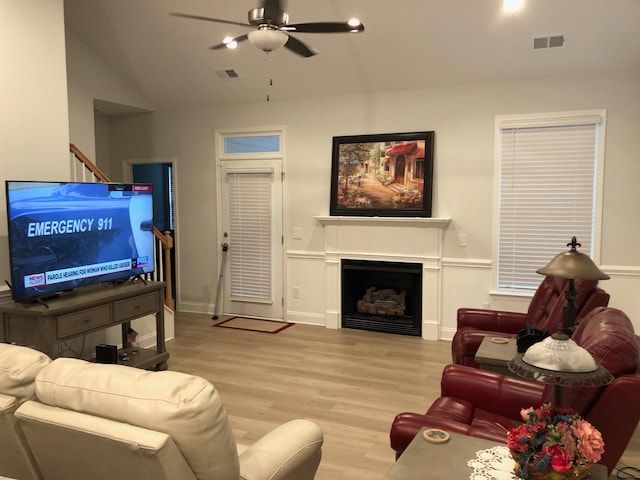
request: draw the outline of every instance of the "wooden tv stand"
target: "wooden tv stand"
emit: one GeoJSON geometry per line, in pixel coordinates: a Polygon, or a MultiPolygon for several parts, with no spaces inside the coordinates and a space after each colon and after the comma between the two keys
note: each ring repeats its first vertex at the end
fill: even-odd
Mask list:
{"type": "Polygon", "coordinates": [[[118,353],[127,352],[129,359],[118,363],[136,367],[162,370],[166,369],[169,356],[165,346],[164,313],[164,282],[145,282],[138,281],[115,284],[102,284],[80,288],[46,301],[46,306],[38,303],[26,304],[13,301],[0,305],[3,328],[3,341],[25,345],[38,349],[53,358],[60,357],[58,347],[59,342],[118,325],[122,325],[122,341],[123,349],[118,353]],[[128,342],[127,335],[131,320],[155,313],[156,321],[156,350],[140,348],[134,355],[128,342]]]}

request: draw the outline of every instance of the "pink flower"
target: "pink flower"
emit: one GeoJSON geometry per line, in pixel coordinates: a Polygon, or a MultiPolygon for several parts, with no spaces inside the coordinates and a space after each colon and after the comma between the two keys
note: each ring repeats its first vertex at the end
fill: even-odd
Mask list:
{"type": "Polygon", "coordinates": [[[600,432],[596,429],[587,421],[581,419],[573,423],[572,427],[574,434],[577,438],[578,450],[587,463],[595,463],[599,461],[604,451],[604,442],[600,432]]]}
{"type": "Polygon", "coordinates": [[[533,407],[529,407],[528,409],[521,409],[520,413],[523,421],[526,422],[530,419],[529,413],[535,411],[533,407]]]}
{"type": "Polygon", "coordinates": [[[566,450],[559,445],[554,445],[550,447],[543,446],[542,452],[551,456],[550,464],[552,469],[557,472],[562,473],[567,471],[573,467],[573,463],[568,454],[566,450]]]}

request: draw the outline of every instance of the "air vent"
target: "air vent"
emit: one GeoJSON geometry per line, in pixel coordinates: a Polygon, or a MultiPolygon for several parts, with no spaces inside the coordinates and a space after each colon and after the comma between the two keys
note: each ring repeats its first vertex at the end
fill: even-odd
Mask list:
{"type": "Polygon", "coordinates": [[[233,69],[223,69],[221,70],[217,70],[216,73],[220,79],[227,80],[238,79],[239,77],[238,73],[233,69]]]}
{"type": "Polygon", "coordinates": [[[560,34],[561,35],[551,35],[537,36],[533,38],[533,50],[537,50],[564,47],[565,45],[566,39],[564,35],[560,34]]]}

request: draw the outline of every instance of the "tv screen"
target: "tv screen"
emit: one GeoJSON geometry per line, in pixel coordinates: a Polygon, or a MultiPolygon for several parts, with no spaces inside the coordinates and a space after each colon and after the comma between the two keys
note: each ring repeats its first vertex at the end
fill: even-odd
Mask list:
{"type": "Polygon", "coordinates": [[[142,184],[6,181],[6,193],[12,294],[15,301],[35,297],[45,297],[80,286],[101,282],[114,281],[128,277],[152,272],[154,268],[153,207],[151,184],[142,184]]]}

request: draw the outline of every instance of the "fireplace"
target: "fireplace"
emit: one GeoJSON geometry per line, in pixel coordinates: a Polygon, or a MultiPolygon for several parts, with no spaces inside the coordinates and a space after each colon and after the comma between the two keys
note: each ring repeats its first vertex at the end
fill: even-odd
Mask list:
{"type": "MultiPolygon", "coordinates": [[[[421,338],[428,340],[440,340],[441,310],[442,305],[440,289],[442,273],[441,269],[444,232],[451,220],[447,218],[328,216],[316,216],[317,220],[322,223],[324,232],[324,321],[327,328],[343,328],[343,314],[346,310],[343,301],[344,296],[342,261],[355,259],[386,263],[391,262],[398,263],[402,266],[409,264],[419,265],[421,269],[420,282],[422,290],[414,289],[413,299],[419,295],[420,302],[416,307],[412,304],[414,320],[420,323],[421,338]]],[[[347,315],[354,321],[361,315],[347,315]]]]}
{"type": "Polygon", "coordinates": [[[341,264],[341,318],[343,328],[349,328],[407,335],[421,336],[422,302],[422,264],[416,263],[342,259],[341,264]]]}

